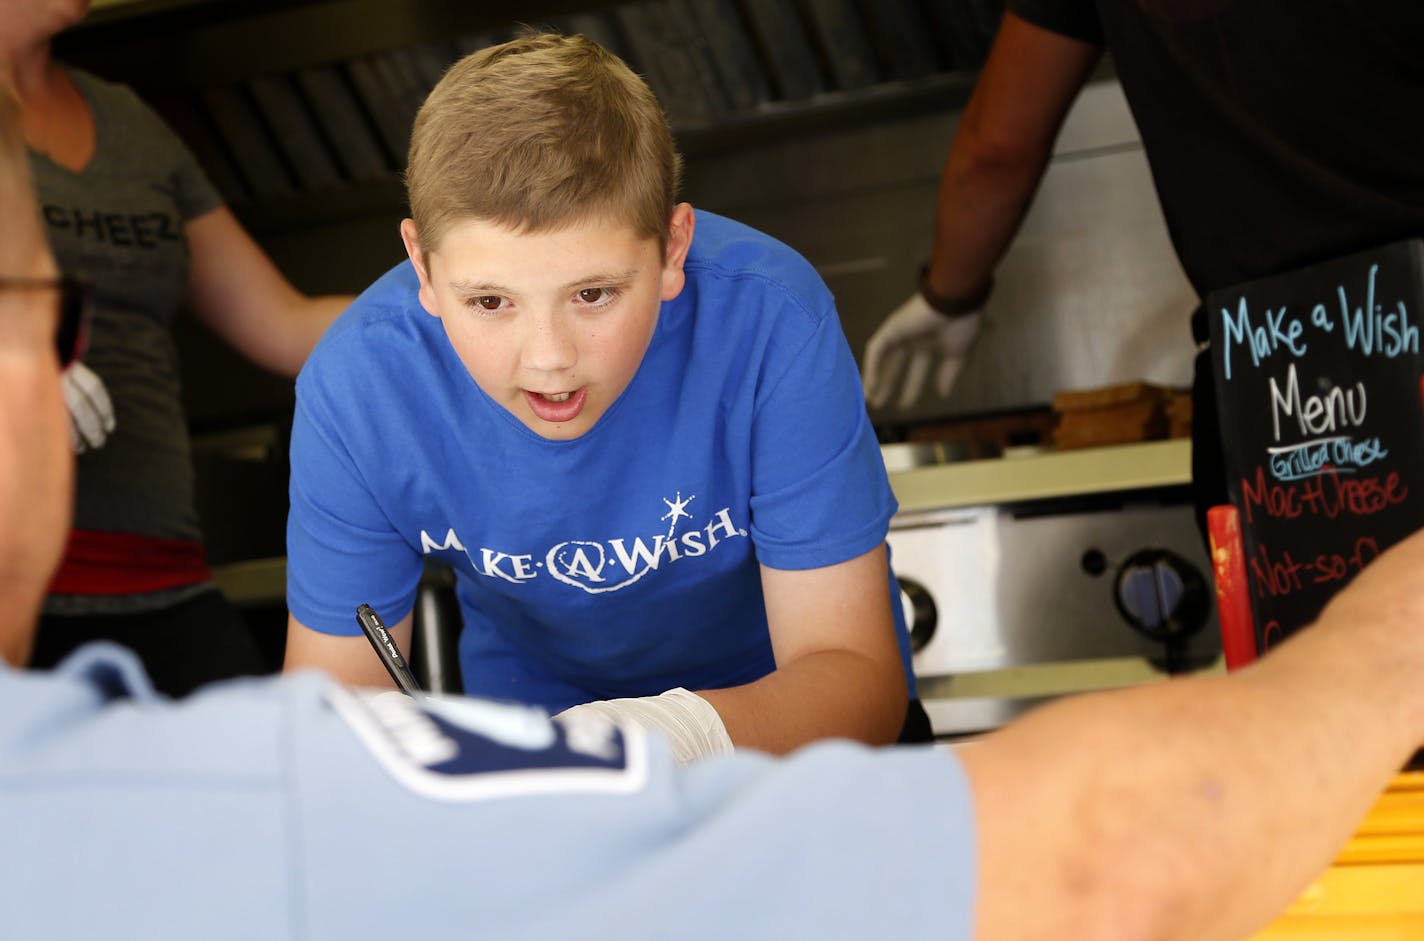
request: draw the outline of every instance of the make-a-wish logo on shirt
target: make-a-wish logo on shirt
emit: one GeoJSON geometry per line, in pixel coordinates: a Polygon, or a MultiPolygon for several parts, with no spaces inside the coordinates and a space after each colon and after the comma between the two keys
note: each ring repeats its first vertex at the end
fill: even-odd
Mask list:
{"type": "Polygon", "coordinates": [[[453,528],[447,529],[442,539],[432,538],[424,528],[419,532],[423,554],[449,550],[462,551],[478,574],[516,584],[530,582],[545,573],[560,582],[592,594],[616,591],[633,584],[663,565],[706,555],[728,540],[746,538],[749,533],[732,522],[729,506],[716,511],[705,524],[696,529],[690,524],[696,517],[688,508],[695,496],[682,497],[679,491],[673,499],[661,498],[669,510],[659,518],[668,523],[667,531],[648,538],[641,536],[596,541],[573,539],[557,542],[541,553],[510,552],[487,547],[467,549],[453,528]],[[679,533],[679,523],[688,520],[679,533]]]}

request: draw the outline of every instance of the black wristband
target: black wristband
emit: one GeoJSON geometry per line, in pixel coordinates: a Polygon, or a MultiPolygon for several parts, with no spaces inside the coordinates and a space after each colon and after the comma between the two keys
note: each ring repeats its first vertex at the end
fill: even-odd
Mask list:
{"type": "Polygon", "coordinates": [[[995,283],[992,275],[980,290],[968,298],[952,298],[936,293],[929,283],[929,264],[921,266],[919,278],[919,293],[928,305],[934,310],[945,317],[952,318],[960,317],[979,312],[983,308],[992,292],[995,283]]]}

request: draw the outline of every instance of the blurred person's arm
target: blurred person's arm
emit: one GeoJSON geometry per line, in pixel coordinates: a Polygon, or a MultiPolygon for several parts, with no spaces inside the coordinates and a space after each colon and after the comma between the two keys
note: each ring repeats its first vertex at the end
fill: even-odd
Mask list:
{"type": "Polygon", "coordinates": [[[254,363],[281,375],[295,376],[326,327],[354,298],[348,295],[308,296],[295,289],[226,207],[219,207],[185,223],[191,257],[187,290],[187,305],[221,337],[254,363]]]}
{"type": "Polygon", "coordinates": [[[973,785],[979,831],[980,887],[976,937],[996,941],[1047,939],[1241,939],[1270,922],[1328,865],[1390,780],[1424,738],[1424,536],[1422,531],[1379,557],[1327,606],[1318,621],[1249,667],[1227,676],[1200,676],[1058,701],[958,751],[973,785]]]}
{"type": "Polygon", "coordinates": [[[0,660],[18,669],[29,661],[42,599],[53,576],[70,524],[70,499],[47,498],[71,490],[73,469],[64,440],[64,414],[55,342],[58,317],[57,265],[42,228],[20,121],[20,109],[5,64],[0,61],[0,234],[0,279],[11,281],[11,287],[0,289],[0,489],[0,601],[6,620],[0,627],[0,660]]]}
{"type": "Polygon", "coordinates": [[[933,368],[938,394],[947,396],[980,329],[980,313],[989,296],[995,270],[1019,228],[1048,165],[1059,130],[1071,106],[1102,52],[1101,47],[1036,26],[1009,12],[1004,17],[947,153],[937,193],[932,253],[916,291],[885,318],[866,346],[861,362],[867,401],[878,408],[897,396],[900,407],[907,407],[920,397],[933,368]]]}
{"type": "Polygon", "coordinates": [[[10,277],[52,277],[58,272],[43,230],[31,179],[25,141],[21,128],[21,112],[7,64],[0,58],[0,216],[3,220],[3,235],[0,239],[0,274],[10,277]]]}
{"type": "Polygon", "coordinates": [[[940,297],[960,299],[981,295],[1020,226],[1050,160],[1057,135],[1072,104],[1098,60],[1102,48],[1038,27],[1010,13],[1005,14],[990,52],[956,130],[942,170],[937,198],[933,247],[925,282],[940,297]]]}

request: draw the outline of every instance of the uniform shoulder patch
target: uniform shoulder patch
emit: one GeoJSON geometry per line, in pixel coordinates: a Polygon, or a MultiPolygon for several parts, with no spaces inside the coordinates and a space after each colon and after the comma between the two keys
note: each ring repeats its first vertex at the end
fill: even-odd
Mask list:
{"type": "Polygon", "coordinates": [[[327,693],[328,702],[387,771],[410,790],[432,799],[462,801],[557,793],[630,793],[643,788],[648,776],[647,740],[643,730],[635,726],[620,726],[597,716],[553,720],[539,707],[477,699],[431,696],[414,699],[398,691],[360,691],[331,686],[327,693]]]}

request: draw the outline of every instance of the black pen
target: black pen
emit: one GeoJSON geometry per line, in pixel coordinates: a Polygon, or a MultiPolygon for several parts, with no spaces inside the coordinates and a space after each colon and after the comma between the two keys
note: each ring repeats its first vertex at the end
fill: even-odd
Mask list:
{"type": "Polygon", "coordinates": [[[387,671],[402,691],[408,695],[417,698],[423,695],[418,685],[397,645],[379,616],[371,606],[363,603],[357,608],[356,617],[359,625],[376,652],[387,671]]]}

